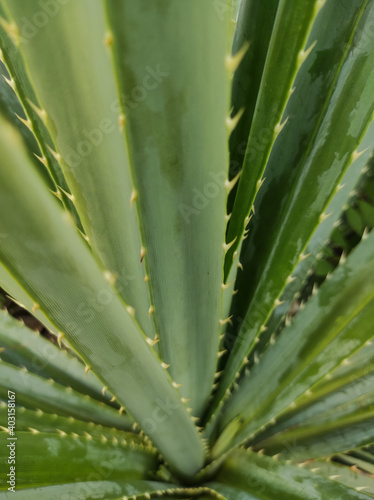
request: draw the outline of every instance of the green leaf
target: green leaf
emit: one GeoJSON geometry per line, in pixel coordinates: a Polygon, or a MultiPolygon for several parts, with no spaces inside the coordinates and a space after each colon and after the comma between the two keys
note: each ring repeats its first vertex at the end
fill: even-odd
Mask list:
{"type": "Polygon", "coordinates": [[[340,482],[348,487],[360,490],[371,498],[374,497],[374,477],[364,474],[357,469],[357,467],[348,467],[338,463],[329,461],[311,461],[305,464],[305,468],[312,470],[313,472],[328,478],[330,477],[334,480],[340,482]]]}
{"type": "Polygon", "coordinates": [[[344,384],[351,382],[353,383],[360,378],[374,371],[374,342],[370,341],[369,342],[347,359],[339,366],[332,373],[328,380],[326,380],[316,386],[314,390],[314,396],[319,397],[332,391],[337,388],[344,386],[344,384]]]}
{"type": "MultiPolygon", "coordinates": [[[[30,130],[21,122],[17,115],[24,119],[26,118],[22,107],[14,91],[8,82],[10,76],[3,63],[0,61],[0,107],[4,116],[16,127],[18,128],[21,133],[30,152],[31,153],[40,154],[39,148],[34,136],[30,130]]],[[[53,188],[54,184],[46,171],[45,166],[41,164],[33,154],[35,165],[39,167],[41,173],[44,174],[47,184],[51,188],[53,188]]]]}
{"type": "Polygon", "coordinates": [[[261,497],[255,489],[250,493],[249,492],[237,487],[234,485],[229,485],[216,482],[211,482],[206,484],[208,486],[221,495],[224,495],[224,498],[228,500],[258,500],[266,497],[261,497]]]}
{"type": "MultiPolygon", "coordinates": [[[[12,63],[19,54],[27,60],[28,77],[38,97],[37,104],[45,114],[44,121],[53,141],[52,145],[71,191],[85,231],[91,243],[93,252],[100,258],[124,300],[136,310],[136,317],[144,330],[149,336],[154,337],[153,324],[148,314],[149,304],[149,293],[144,280],[144,266],[140,261],[141,243],[136,213],[130,206],[132,183],[129,171],[127,149],[118,125],[119,114],[117,93],[109,56],[104,45],[106,31],[101,3],[96,1],[94,6],[90,0],[79,0],[57,5],[58,14],[49,17],[48,23],[33,36],[25,26],[25,19],[32,20],[41,9],[38,3],[25,1],[5,3],[20,33],[19,47],[15,53],[5,48],[4,53],[12,63]]],[[[23,89],[24,83],[23,79],[19,85],[23,89]]]]}
{"type": "MultiPolygon", "coordinates": [[[[295,77],[304,60],[312,49],[313,45],[306,45],[311,26],[325,1],[307,0],[295,2],[291,9],[287,0],[280,0],[276,13],[267,55],[252,121],[241,175],[231,217],[229,223],[227,237],[227,242],[236,241],[227,254],[225,264],[225,277],[228,276],[233,260],[234,252],[239,245],[245,228],[246,222],[259,187],[258,183],[265,169],[272,147],[284,124],[282,116],[289,98],[295,77]],[[262,147],[257,146],[260,137],[262,147]]],[[[273,2],[270,9],[270,24],[274,7],[273,2]]]]}
{"type": "MultiPolygon", "coordinates": [[[[308,470],[293,465],[289,465],[279,460],[242,450],[236,450],[227,460],[218,475],[217,481],[226,485],[251,494],[256,498],[267,500],[276,498],[280,500],[337,500],[368,499],[367,495],[353,488],[347,487],[333,480],[325,478],[308,470]]],[[[252,497],[238,495],[230,497],[236,500],[246,500],[252,497]]],[[[216,483],[212,484],[208,483],[212,488],[216,488],[216,483]]]]}
{"type": "Polygon", "coordinates": [[[229,79],[225,66],[225,57],[230,61],[228,50],[229,18],[229,0],[223,0],[219,11],[211,0],[192,0],[188,2],[115,0],[106,2],[113,53],[123,114],[126,118],[126,134],[128,139],[139,217],[144,243],[145,257],[162,357],[170,366],[170,372],[177,383],[182,384],[181,394],[190,400],[194,415],[200,415],[208,401],[216,368],[223,275],[226,193],[223,185],[228,175],[228,161],[226,120],[229,106],[229,79]]]}
{"type": "MultiPolygon", "coordinates": [[[[127,478],[133,480],[146,478],[157,469],[157,458],[155,452],[123,441],[115,444],[102,441],[96,438],[70,436],[45,433],[17,432],[17,441],[15,442],[17,487],[49,485],[83,481],[93,479],[101,480],[105,478],[123,480],[127,478]]],[[[9,455],[9,448],[3,445],[0,452],[3,463],[9,455]]],[[[2,470],[2,475],[6,471],[2,470]]]]}
{"type": "MultiPolygon", "coordinates": [[[[248,355],[249,367],[254,363],[255,357],[264,350],[274,336],[278,335],[291,320],[297,309],[300,298],[312,269],[316,272],[316,266],[322,262],[320,252],[326,247],[326,243],[330,240],[334,241],[332,234],[338,223],[349,196],[365,184],[366,175],[365,171],[373,160],[369,159],[371,146],[374,142],[374,123],[372,123],[359,149],[368,150],[357,159],[353,163],[344,176],[339,190],[332,199],[326,211],[330,215],[323,223],[319,225],[308,243],[305,253],[308,256],[299,263],[292,274],[292,281],[287,284],[280,298],[280,304],[275,308],[266,324],[266,330],[261,333],[255,346],[248,355]]],[[[239,271],[240,279],[238,286],[240,292],[238,296],[241,303],[235,302],[235,316],[241,316],[243,310],[246,306],[247,298],[244,292],[245,282],[249,280],[251,267],[245,266],[243,271],[239,271]]],[[[237,335],[245,334],[244,330],[241,334],[237,331],[241,326],[234,323],[232,327],[228,326],[225,336],[225,348],[231,350],[237,335]]],[[[257,224],[261,225],[261,212],[258,218],[254,217],[251,227],[253,231],[257,231],[257,224]]],[[[261,205],[262,195],[268,190],[265,184],[259,197],[260,209],[261,205]]],[[[336,267],[329,263],[325,275],[336,267]]],[[[356,197],[349,203],[356,204],[356,197]]],[[[275,169],[272,175],[279,172],[275,169]]],[[[253,242],[250,233],[249,240],[253,242]]]]}
{"type": "MultiPolygon", "coordinates": [[[[79,500],[107,499],[116,500],[125,500],[129,498],[133,500],[139,499],[140,500],[154,498],[165,498],[169,500],[191,500],[192,498],[198,500],[230,500],[214,490],[206,487],[186,488],[171,484],[144,480],[137,480],[119,481],[111,480],[104,480],[90,481],[38,488],[29,488],[17,491],[20,499],[35,500],[49,500],[52,498],[78,498],[73,495],[79,495],[79,500]]],[[[0,498],[11,498],[5,493],[0,493],[0,498]]]]}
{"type": "MultiPolygon", "coordinates": [[[[50,182],[53,178],[53,187],[59,186],[63,190],[60,194],[64,205],[70,210],[74,217],[78,226],[81,227],[79,219],[73,203],[65,193],[69,194],[69,189],[58,162],[51,153],[50,148],[53,143],[42,119],[35,110],[34,105],[39,105],[35,91],[26,73],[25,64],[19,51],[16,45],[17,38],[19,34],[5,12],[4,7],[0,4],[0,47],[2,51],[2,59],[9,73],[7,77],[19,100],[16,106],[8,109],[8,113],[13,111],[13,116],[12,123],[15,119],[19,122],[15,125],[22,131],[23,135],[27,134],[34,136],[38,143],[36,151],[33,145],[31,151],[39,157],[41,161],[37,160],[39,170],[43,173],[44,179],[48,170],[48,178],[50,182]]],[[[28,142],[30,146],[31,138],[28,142]]]]}
{"type": "MultiPolygon", "coordinates": [[[[301,291],[310,272],[315,267],[319,257],[319,253],[324,245],[331,239],[331,234],[337,224],[349,197],[362,183],[365,178],[364,170],[365,171],[374,142],[374,124],[373,122],[360,146],[360,150],[368,150],[354,161],[345,174],[342,180],[339,190],[333,197],[326,210],[330,216],[321,224],[316,229],[309,242],[305,251],[307,257],[299,263],[292,274],[293,281],[287,284],[280,298],[281,304],[273,310],[272,316],[266,324],[267,330],[260,336],[260,344],[255,348],[261,352],[261,343],[270,339],[271,335],[279,329],[281,322],[289,311],[297,293],[301,291]]],[[[266,192],[266,185],[264,185],[263,192],[266,192]]],[[[257,218],[255,217],[253,223],[256,224],[257,218]]],[[[247,274],[246,266],[243,274],[247,274]]],[[[257,219],[261,220],[260,215],[257,219]]]]}
{"type": "Polygon", "coordinates": [[[364,200],[358,200],[358,207],[361,214],[365,222],[368,226],[374,227],[374,209],[373,205],[368,203],[364,200]]]}
{"type": "Polygon", "coordinates": [[[24,326],[21,322],[14,319],[4,311],[0,311],[0,358],[5,361],[14,365],[24,367],[29,371],[46,378],[51,378],[60,384],[68,386],[77,391],[90,396],[98,400],[107,402],[112,398],[102,394],[102,385],[90,370],[86,375],[84,366],[78,359],[74,357],[66,350],[60,348],[37,333],[24,326]]]}
{"type": "MultiPolygon", "coordinates": [[[[337,373],[342,366],[345,368],[345,359],[342,365],[332,372],[328,377],[314,387],[308,394],[301,397],[293,403],[292,407],[285,411],[282,416],[277,420],[276,424],[268,428],[254,439],[256,443],[262,442],[263,440],[288,428],[293,427],[298,425],[303,427],[312,424],[319,424],[330,418],[337,419],[347,414],[351,414],[374,403],[374,395],[373,391],[374,375],[372,366],[365,366],[364,362],[361,370],[355,370],[344,372],[340,377],[337,373]]],[[[366,353],[366,351],[363,347],[356,355],[362,350],[366,353]]],[[[258,447],[263,447],[260,443],[258,447]]]]}
{"type": "Polygon", "coordinates": [[[255,441],[256,443],[285,429],[309,420],[312,420],[314,417],[329,411],[337,412],[339,408],[357,400],[360,406],[362,397],[367,401],[367,395],[371,393],[374,374],[374,342],[369,341],[351,356],[343,360],[343,362],[326,377],[314,386],[313,390],[297,399],[282,415],[275,424],[268,428],[262,433],[256,436],[255,441]]]}
{"type": "Polygon", "coordinates": [[[0,232],[7,235],[0,248],[0,257],[3,262],[60,331],[65,333],[68,341],[80,354],[88,366],[95,367],[95,373],[151,438],[170,464],[178,470],[187,474],[193,474],[202,466],[204,454],[203,444],[177,391],[172,387],[170,379],[142,334],[129,309],[122,302],[76,231],[67,212],[63,212],[54,196],[47,192],[36,172],[31,168],[18,133],[0,119],[1,134],[0,139],[0,211],[9,214],[0,220],[0,232]],[[90,315],[83,315],[81,311],[88,311],[90,315]]]}
{"type": "MultiPolygon", "coordinates": [[[[91,500],[97,499],[110,500],[123,500],[128,497],[134,498],[144,498],[144,494],[153,495],[163,499],[162,490],[167,489],[171,485],[151,481],[141,480],[136,480],[118,481],[110,479],[110,471],[102,467],[103,474],[96,472],[92,477],[99,477],[99,480],[90,480],[83,482],[78,482],[53,486],[49,486],[23,489],[17,491],[17,497],[21,500],[50,500],[54,498],[68,499],[91,500]]],[[[12,498],[10,493],[0,493],[0,498],[12,498]]],[[[170,500],[173,498],[168,493],[167,498],[170,500]]],[[[99,471],[101,466],[98,466],[99,471]]],[[[178,496],[179,500],[182,498],[178,496]]]]}
{"type": "Polygon", "coordinates": [[[370,233],[358,246],[347,259],[322,286],[317,294],[312,297],[304,309],[299,312],[291,324],[265,352],[251,371],[240,382],[238,390],[234,392],[225,405],[219,424],[221,433],[234,418],[240,415],[242,422],[242,427],[231,444],[233,446],[261,431],[270,424],[295,401],[325,377],[345,359],[363,346],[373,335],[372,327],[374,306],[374,233],[370,233]]]}
{"type": "Polygon", "coordinates": [[[323,415],[317,418],[312,423],[308,422],[285,431],[261,442],[258,446],[266,450],[266,454],[275,455],[279,454],[284,459],[290,459],[294,461],[303,461],[311,459],[329,457],[338,453],[346,452],[354,448],[374,443],[374,395],[371,394],[371,406],[367,407],[354,409],[346,415],[340,416],[342,412],[338,410],[327,416],[323,415]]]}
{"type": "MultiPolygon", "coordinates": [[[[16,280],[8,269],[0,262],[0,285],[12,299],[38,319],[46,328],[57,336],[58,332],[56,328],[41,310],[33,308],[35,304],[30,296],[16,280]]],[[[0,235],[1,239],[7,238],[8,235],[5,233],[0,235]]]]}
{"type": "MultiPolygon", "coordinates": [[[[239,65],[233,76],[232,89],[232,106],[231,117],[242,116],[231,134],[229,143],[230,155],[230,178],[232,182],[241,170],[251,124],[260,86],[262,76],[279,0],[271,0],[265,3],[251,0],[243,0],[242,2],[233,44],[232,52],[239,65]]],[[[229,317],[230,309],[233,289],[229,286],[223,297],[223,312],[222,317],[229,317]]],[[[237,190],[237,184],[229,194],[227,212],[231,213],[237,190]]],[[[233,266],[225,280],[227,284],[234,283],[237,272],[237,267],[233,266]]]]}
{"type": "MultiPolygon", "coordinates": [[[[76,434],[84,437],[88,434],[93,437],[111,441],[126,439],[140,445],[144,445],[146,441],[137,434],[125,432],[118,429],[125,429],[130,430],[132,422],[125,418],[115,420],[112,413],[112,420],[107,419],[104,425],[95,423],[95,410],[97,414],[97,407],[93,410],[92,420],[88,421],[82,420],[75,418],[71,415],[63,416],[56,413],[48,413],[39,409],[31,409],[18,405],[16,396],[16,432],[25,431],[36,430],[40,432],[63,434],[61,433],[76,434]],[[107,427],[111,425],[114,427],[107,427]]],[[[0,425],[7,430],[7,413],[5,410],[0,419],[0,425]]],[[[4,411],[7,406],[7,401],[1,401],[0,406],[4,411]]],[[[60,408],[52,408],[53,402],[49,409],[51,411],[60,411],[60,408]]],[[[82,403],[83,409],[82,413],[87,407],[85,399],[82,403]]],[[[109,413],[104,411],[104,416],[109,413]]],[[[63,396],[66,401],[66,396],[63,396]]]]}
{"type": "Polygon", "coordinates": [[[244,108],[244,114],[230,136],[230,167],[232,178],[241,170],[248,139],[250,127],[252,121],[270,42],[279,1],[280,0],[270,0],[265,3],[252,0],[242,0],[240,10],[238,14],[238,21],[233,44],[233,54],[240,57],[242,51],[247,50],[233,77],[232,90],[232,115],[234,116],[244,108]]]}
{"type": "Polygon", "coordinates": [[[68,387],[62,386],[56,383],[51,379],[48,380],[28,371],[2,361],[0,364],[0,397],[7,400],[8,390],[16,392],[16,402],[29,408],[38,409],[51,413],[56,413],[90,422],[92,421],[110,427],[115,427],[121,429],[131,429],[132,421],[126,417],[120,415],[118,411],[102,403],[90,398],[85,398],[82,394],[75,391],[68,387]]]}
{"type": "MultiPolygon", "coordinates": [[[[329,3],[323,9],[331,8],[328,19],[321,15],[321,22],[316,21],[315,31],[311,33],[309,45],[317,39],[315,49],[301,67],[294,84],[308,96],[305,106],[309,105],[309,96],[316,94],[307,115],[300,108],[300,94],[295,90],[286,113],[291,119],[282,133],[282,140],[276,141],[280,149],[274,148],[274,170],[279,171],[279,176],[268,178],[270,184],[262,201],[262,207],[255,215],[259,221],[254,232],[252,228],[246,241],[244,266],[247,270],[242,282],[239,278],[236,286],[239,290],[237,298],[244,293],[246,308],[240,317],[242,324],[237,340],[232,348],[216,398],[216,402],[220,400],[240,369],[243,359],[255,346],[258,338],[271,313],[278,303],[278,298],[296,266],[306,257],[303,253],[311,237],[324,218],[323,214],[332,199],[345,172],[357,157],[357,150],[372,120],[374,105],[372,98],[374,75],[374,38],[369,39],[363,34],[374,18],[374,6],[371,2],[352,3],[348,17],[346,8],[342,4],[340,16],[346,15],[349,22],[343,24],[341,33],[333,4],[329,3]],[[306,129],[302,128],[299,119],[292,120],[292,110],[297,108],[306,129]],[[321,87],[314,88],[314,82],[321,73],[328,75],[322,80],[321,87]],[[343,52],[336,50],[336,43],[341,39],[345,44],[343,52]],[[338,37],[331,39],[331,25],[337,26],[338,37]],[[280,160],[288,162],[289,169],[280,168],[280,160]],[[305,118],[311,115],[311,122],[305,118]],[[313,92],[305,92],[313,88],[313,92]]],[[[233,309],[231,314],[238,312],[233,309]]]]}
{"type": "Polygon", "coordinates": [[[358,449],[359,450],[351,450],[350,454],[338,455],[334,458],[337,460],[341,460],[344,464],[348,464],[352,466],[356,471],[359,467],[363,471],[369,473],[374,480],[374,458],[372,454],[367,451],[358,449]]]}

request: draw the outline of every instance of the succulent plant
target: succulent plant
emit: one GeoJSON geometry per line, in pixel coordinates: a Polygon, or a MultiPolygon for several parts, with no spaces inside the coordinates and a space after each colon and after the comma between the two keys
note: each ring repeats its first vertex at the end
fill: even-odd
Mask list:
{"type": "Polygon", "coordinates": [[[242,500],[268,499],[362,499],[374,497],[374,231],[373,149],[374,145],[374,0],[348,0],[0,0],[1,81],[0,85],[0,285],[8,298],[54,338],[48,340],[12,316],[6,307],[0,313],[1,485],[0,498],[73,500],[143,498],[242,500]]]}

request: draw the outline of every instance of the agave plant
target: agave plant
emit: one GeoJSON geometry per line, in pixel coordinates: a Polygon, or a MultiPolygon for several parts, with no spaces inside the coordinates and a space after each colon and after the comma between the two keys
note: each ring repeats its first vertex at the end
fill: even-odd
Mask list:
{"type": "Polygon", "coordinates": [[[6,291],[5,308],[0,312],[1,484],[0,498],[70,500],[144,498],[242,500],[265,499],[362,499],[374,497],[374,343],[374,193],[372,152],[374,144],[374,0],[294,0],[0,0],[1,87],[0,94],[0,286],[6,291]],[[33,326],[34,330],[10,315],[16,307],[33,326]],[[34,333],[35,324],[52,339],[34,333]]]}

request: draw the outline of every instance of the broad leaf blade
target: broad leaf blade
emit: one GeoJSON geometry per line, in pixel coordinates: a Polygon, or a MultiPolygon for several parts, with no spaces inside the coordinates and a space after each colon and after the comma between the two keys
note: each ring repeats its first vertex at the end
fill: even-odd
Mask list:
{"type": "MultiPolygon", "coordinates": [[[[157,457],[154,451],[135,445],[129,445],[124,441],[116,444],[103,442],[99,439],[75,436],[44,433],[18,432],[16,444],[17,462],[17,487],[33,487],[45,485],[79,482],[89,479],[94,472],[100,478],[105,474],[109,475],[112,480],[123,480],[127,478],[133,480],[147,478],[157,467],[157,457]]],[[[1,457],[4,461],[8,454],[8,448],[2,446],[1,457]]]]}
{"type": "Polygon", "coordinates": [[[88,366],[94,366],[96,374],[151,437],[160,450],[174,467],[182,472],[194,474],[202,465],[204,453],[202,442],[176,390],[172,387],[169,377],[148,345],[137,324],[110,284],[104,279],[104,274],[72,224],[51,194],[47,192],[37,174],[31,167],[19,136],[7,123],[1,123],[0,148],[1,156],[0,181],[0,211],[9,213],[7,217],[0,220],[0,232],[7,234],[0,248],[1,259],[59,330],[65,333],[69,342],[80,354],[88,366]],[[83,320],[81,312],[82,307],[91,307],[91,319],[83,320]]]}
{"type": "MultiPolygon", "coordinates": [[[[121,480],[112,480],[109,476],[109,469],[99,467],[99,471],[95,474],[101,479],[97,480],[89,480],[91,474],[88,474],[86,481],[62,484],[54,486],[48,486],[33,488],[28,488],[17,491],[17,497],[21,500],[50,500],[56,498],[60,499],[99,500],[124,500],[125,498],[140,499],[153,495],[158,498],[163,498],[162,491],[167,489],[170,485],[163,483],[155,482],[144,480],[136,480],[130,479],[125,481],[121,480]]],[[[10,493],[0,493],[0,498],[12,498],[10,493]]],[[[173,500],[173,497],[168,494],[166,496],[169,500],[173,500]]],[[[181,500],[181,496],[177,499],[181,500]]]]}
{"type": "MultiPolygon", "coordinates": [[[[106,31],[101,1],[78,0],[57,6],[58,14],[50,17],[47,24],[32,37],[21,36],[16,54],[8,50],[7,55],[12,63],[19,53],[27,60],[28,77],[38,97],[37,103],[45,113],[45,122],[53,142],[52,147],[61,158],[61,166],[71,191],[85,231],[91,243],[93,250],[116,281],[117,289],[127,303],[135,308],[138,321],[149,336],[154,337],[153,324],[148,314],[149,304],[149,294],[144,280],[144,267],[140,261],[141,243],[136,213],[130,206],[132,183],[129,171],[127,150],[119,126],[118,99],[109,55],[104,44],[106,31]]],[[[35,2],[21,1],[16,3],[6,2],[9,11],[21,34],[25,19],[33,19],[41,7],[35,2]]],[[[23,79],[19,85],[24,88],[23,79]]],[[[85,309],[82,314],[89,314],[85,309]]]]}
{"type": "Polygon", "coordinates": [[[115,64],[123,113],[126,117],[126,131],[129,145],[139,216],[144,242],[145,257],[163,360],[170,365],[170,372],[177,383],[182,384],[181,391],[184,397],[189,398],[195,415],[200,415],[210,395],[217,359],[223,273],[226,192],[223,185],[228,175],[227,133],[225,123],[229,106],[229,79],[225,69],[229,24],[228,8],[222,17],[211,0],[191,0],[187,2],[175,2],[171,0],[158,0],[150,3],[146,0],[115,0],[106,2],[115,64]]]}

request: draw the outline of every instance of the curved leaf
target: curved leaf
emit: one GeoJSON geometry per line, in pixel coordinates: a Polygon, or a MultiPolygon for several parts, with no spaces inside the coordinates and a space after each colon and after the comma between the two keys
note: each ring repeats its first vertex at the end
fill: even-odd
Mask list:
{"type": "MultiPolygon", "coordinates": [[[[295,401],[326,376],[346,358],[351,355],[373,337],[374,291],[374,233],[370,233],[360,244],[348,258],[321,287],[318,294],[314,295],[303,310],[299,312],[292,323],[266,351],[251,371],[240,382],[238,390],[232,394],[224,407],[219,426],[222,432],[229,425],[236,426],[235,437],[229,446],[237,444],[263,430],[267,424],[271,423],[295,401]]],[[[222,446],[227,446],[221,437],[222,446]]],[[[216,449],[221,449],[221,445],[216,444],[216,449]]]]}
{"type": "Polygon", "coordinates": [[[16,33],[2,5],[0,3],[0,15],[2,22],[0,22],[0,47],[5,65],[9,73],[7,78],[18,98],[17,106],[12,107],[13,116],[12,123],[15,119],[19,122],[16,125],[23,135],[32,136],[33,141],[28,140],[28,144],[32,146],[31,151],[39,157],[41,161],[38,160],[38,167],[45,179],[48,180],[56,191],[56,186],[61,187],[60,198],[66,208],[70,210],[74,217],[79,228],[81,228],[80,221],[74,206],[68,195],[69,189],[57,159],[53,156],[49,148],[52,146],[52,141],[43,121],[33,107],[32,102],[35,106],[38,102],[35,92],[25,70],[25,64],[20,53],[15,44],[15,39],[16,33]],[[36,139],[39,144],[35,150],[33,143],[36,139]],[[51,183],[52,178],[54,182],[51,183]]]}
{"type": "MultiPolygon", "coordinates": [[[[282,140],[277,141],[281,147],[273,161],[281,177],[270,178],[271,185],[262,201],[263,209],[255,214],[259,221],[256,232],[250,230],[250,239],[246,244],[246,255],[251,264],[244,261],[243,265],[248,267],[244,281],[238,280],[238,301],[242,290],[246,298],[247,308],[241,330],[229,356],[223,377],[216,396],[216,402],[220,399],[235,378],[244,358],[254,347],[287,281],[297,265],[305,256],[303,252],[315,230],[325,217],[324,212],[331,200],[346,170],[358,156],[357,150],[373,118],[374,103],[372,97],[374,85],[374,39],[366,36],[365,31],[374,18],[374,4],[365,0],[352,4],[351,12],[337,39],[331,39],[331,25],[323,16],[311,36],[319,35],[317,45],[301,68],[295,86],[308,91],[322,72],[325,76],[322,86],[313,89],[312,95],[316,92],[319,96],[311,101],[313,108],[307,114],[312,118],[311,122],[301,115],[307,129],[300,128],[296,136],[291,131],[287,137],[288,123],[282,134],[282,140]],[[290,164],[291,175],[278,167],[281,160],[290,164]],[[345,44],[343,52],[336,51],[335,42],[341,38],[345,44]],[[333,70],[327,72],[324,65],[332,66],[333,70]]],[[[331,4],[330,18],[334,21],[335,3],[331,4]]],[[[300,94],[291,95],[297,107],[300,94]]],[[[342,15],[347,14],[347,8],[342,3],[342,15]]],[[[299,127],[300,120],[294,120],[293,128],[299,127]]],[[[323,8],[328,9],[329,3],[323,8]]]]}
{"type": "Polygon", "coordinates": [[[68,386],[77,391],[90,396],[101,401],[108,402],[112,396],[102,395],[103,386],[90,370],[86,375],[84,364],[79,362],[78,359],[70,355],[66,350],[60,349],[54,344],[26,327],[6,313],[2,311],[0,313],[0,358],[7,362],[20,367],[24,367],[29,371],[46,378],[51,378],[60,384],[68,386]]]}
{"type": "MultiPolygon", "coordinates": [[[[265,169],[274,142],[283,127],[282,116],[291,93],[295,77],[304,60],[312,49],[314,45],[306,45],[311,26],[325,2],[320,0],[293,1],[291,9],[289,0],[280,0],[277,9],[263,73],[254,111],[240,179],[227,232],[227,243],[234,242],[226,256],[225,267],[225,279],[228,275],[232,264],[235,249],[239,246],[255,196],[259,188],[258,183],[265,169]],[[261,147],[257,146],[260,137],[261,147]]],[[[271,23],[273,5],[271,5],[269,18],[271,23]]]]}
{"type": "Polygon", "coordinates": [[[74,391],[69,387],[62,386],[56,383],[51,379],[48,380],[28,371],[2,361],[0,364],[0,398],[7,399],[8,391],[10,390],[16,393],[16,399],[17,403],[30,408],[39,409],[51,413],[57,413],[83,420],[96,422],[111,427],[115,427],[121,429],[130,429],[132,425],[132,421],[127,417],[120,415],[118,411],[102,403],[88,397],[84,397],[81,393],[74,391]]]}
{"type": "Polygon", "coordinates": [[[119,129],[118,120],[118,101],[113,73],[104,42],[106,31],[101,1],[77,0],[56,5],[56,15],[48,16],[48,22],[41,28],[35,28],[36,32],[33,37],[25,19],[34,19],[40,11],[39,3],[25,1],[4,3],[19,32],[18,48],[14,50],[4,46],[4,53],[13,65],[22,57],[27,61],[27,77],[19,80],[19,87],[35,105],[42,110],[43,126],[47,128],[52,140],[51,147],[60,163],[70,189],[84,229],[90,241],[93,250],[116,282],[117,289],[126,302],[135,308],[138,321],[149,336],[154,337],[153,324],[148,314],[149,304],[149,294],[144,279],[144,271],[140,259],[141,242],[136,214],[130,207],[132,184],[128,166],[127,149],[119,129]],[[32,88],[38,100],[28,97],[27,84],[32,88]]]}
{"type": "Polygon", "coordinates": [[[284,459],[290,459],[294,461],[303,461],[311,459],[329,457],[336,454],[348,451],[354,448],[363,446],[374,443],[374,398],[372,394],[371,407],[354,410],[345,416],[341,417],[338,410],[336,417],[334,414],[327,417],[323,416],[315,419],[313,423],[306,422],[305,424],[292,428],[261,442],[259,446],[271,455],[279,455],[284,459]]]}
{"type": "Polygon", "coordinates": [[[50,193],[46,192],[38,176],[30,166],[17,132],[7,124],[0,121],[1,130],[0,141],[0,211],[9,215],[0,219],[0,232],[6,235],[0,248],[0,258],[39,306],[80,354],[88,366],[94,366],[97,375],[152,439],[171,464],[182,472],[194,474],[203,463],[204,447],[196,429],[168,375],[147,343],[132,315],[132,309],[126,308],[105,276],[71,222],[50,193]],[[81,312],[85,309],[89,311],[89,317],[81,312]]]}
{"type": "MultiPolygon", "coordinates": [[[[79,420],[71,415],[63,416],[56,413],[48,413],[39,409],[30,409],[19,405],[16,397],[16,432],[21,431],[27,432],[31,429],[41,432],[48,433],[55,433],[60,434],[65,433],[84,437],[88,434],[93,437],[100,438],[103,442],[106,440],[112,441],[124,439],[135,444],[144,445],[147,441],[138,434],[126,432],[117,428],[115,421],[106,421],[104,425],[95,423],[95,415],[93,414],[92,421],[79,420]],[[108,427],[108,425],[113,425],[113,427],[108,427]]],[[[7,429],[7,411],[0,417],[0,424],[3,428],[7,429]]],[[[7,407],[7,401],[0,401],[0,405],[3,410],[7,407]]],[[[119,428],[123,428],[124,421],[119,421],[119,428]]],[[[131,422],[128,423],[127,431],[131,429],[131,422]]]]}

